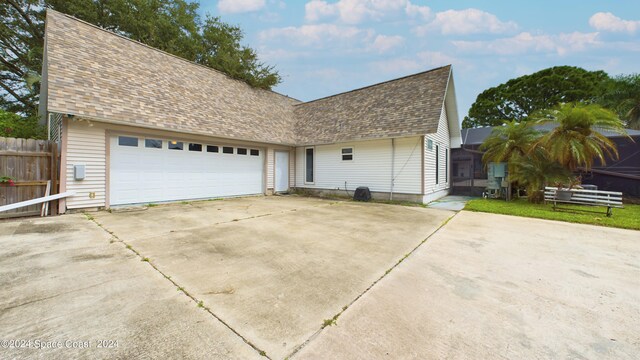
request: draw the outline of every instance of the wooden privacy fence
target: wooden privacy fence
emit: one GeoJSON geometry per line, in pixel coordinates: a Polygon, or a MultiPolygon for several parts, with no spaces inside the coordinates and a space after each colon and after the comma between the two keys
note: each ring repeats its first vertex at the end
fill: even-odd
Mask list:
{"type": "MultiPolygon", "coordinates": [[[[7,176],[15,179],[15,186],[11,186],[7,183],[0,183],[0,206],[12,204],[45,196],[48,182],[50,181],[50,194],[57,194],[59,182],[59,156],[58,145],[54,142],[43,140],[8,138],[0,137],[0,177],[7,176]]],[[[42,203],[0,213],[0,218],[40,215],[43,208],[42,203]]],[[[49,213],[53,215],[57,214],[57,200],[48,207],[49,213]]]]}

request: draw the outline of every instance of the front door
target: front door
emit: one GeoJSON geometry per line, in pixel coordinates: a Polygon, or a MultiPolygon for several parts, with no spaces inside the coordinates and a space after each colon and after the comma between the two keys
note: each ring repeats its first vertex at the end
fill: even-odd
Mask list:
{"type": "Polygon", "coordinates": [[[275,151],[275,192],[287,192],[289,189],[289,153],[284,151],[275,151]]]}

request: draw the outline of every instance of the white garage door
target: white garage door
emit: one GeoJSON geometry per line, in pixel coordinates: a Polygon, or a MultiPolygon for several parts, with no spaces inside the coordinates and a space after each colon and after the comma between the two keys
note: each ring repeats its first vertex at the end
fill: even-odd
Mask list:
{"type": "Polygon", "coordinates": [[[110,205],[157,202],[241,195],[258,194],[263,192],[263,150],[255,148],[240,146],[226,146],[197,142],[175,141],[168,139],[125,136],[113,136],[110,140],[110,205]]]}

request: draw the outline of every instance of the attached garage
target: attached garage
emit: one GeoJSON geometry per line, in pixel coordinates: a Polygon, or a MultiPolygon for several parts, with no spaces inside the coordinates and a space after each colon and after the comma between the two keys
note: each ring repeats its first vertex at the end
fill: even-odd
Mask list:
{"type": "Polygon", "coordinates": [[[236,146],[152,137],[140,137],[124,135],[110,136],[110,163],[109,196],[111,205],[132,204],[258,194],[263,194],[264,154],[263,149],[249,146],[236,146]]]}

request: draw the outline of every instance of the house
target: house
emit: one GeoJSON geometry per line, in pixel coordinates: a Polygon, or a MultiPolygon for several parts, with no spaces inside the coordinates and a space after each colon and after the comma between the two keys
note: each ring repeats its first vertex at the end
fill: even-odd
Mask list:
{"type": "Polygon", "coordinates": [[[451,65],[305,103],[271,91],[253,88],[220,72],[185,60],[99,28],[64,14],[49,10],[47,14],[40,114],[48,121],[50,138],[60,143],[61,152],[60,191],[75,191],[75,195],[60,203],[60,212],[74,209],[105,208],[120,205],[284,192],[297,188],[320,193],[335,192],[352,194],[357,186],[368,186],[375,198],[428,202],[447,194],[451,183],[449,175],[450,149],[460,147],[460,133],[451,65]]]}
{"type": "MultiPolygon", "coordinates": [[[[627,129],[628,137],[609,131],[600,132],[615,143],[619,154],[617,159],[607,157],[604,165],[597,159],[590,171],[581,173],[583,183],[596,185],[599,190],[612,191],[620,191],[628,198],[640,198],[640,130],[627,129]]],[[[482,161],[483,152],[479,150],[480,145],[489,137],[493,129],[492,127],[462,129],[462,147],[452,150],[452,193],[458,195],[481,196],[487,185],[487,174],[482,161]]],[[[550,131],[558,125],[549,123],[542,125],[537,125],[536,129],[542,132],[550,131]]]]}

